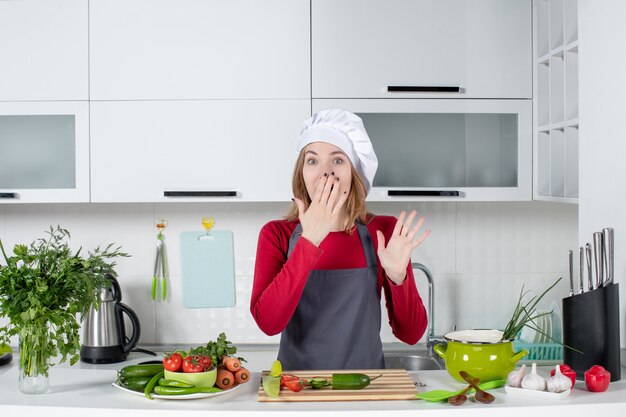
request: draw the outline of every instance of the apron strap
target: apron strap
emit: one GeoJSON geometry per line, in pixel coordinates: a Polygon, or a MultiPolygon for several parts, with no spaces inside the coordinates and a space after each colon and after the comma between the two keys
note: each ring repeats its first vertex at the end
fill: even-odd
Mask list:
{"type": "MultiPolygon", "coordinates": [[[[370,233],[366,226],[361,222],[357,220],[356,225],[364,251],[367,267],[377,267],[377,261],[376,254],[370,233]]],[[[300,223],[298,223],[291,236],[289,242],[287,257],[289,257],[302,232],[302,227],[300,223]]]]}
{"type": "Polygon", "coordinates": [[[291,236],[289,242],[287,257],[289,257],[294,248],[296,243],[302,232],[302,228],[301,223],[298,223],[297,227],[296,227],[291,236]]]}
{"type": "Polygon", "coordinates": [[[367,267],[377,267],[377,260],[371,235],[368,230],[366,225],[357,220],[356,225],[360,237],[366,260],[367,267]]]}

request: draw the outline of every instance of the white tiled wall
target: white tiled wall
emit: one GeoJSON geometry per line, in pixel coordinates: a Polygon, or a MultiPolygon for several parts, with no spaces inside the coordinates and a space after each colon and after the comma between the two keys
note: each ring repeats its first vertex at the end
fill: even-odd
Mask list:
{"type": "MultiPolygon", "coordinates": [[[[266,221],[282,217],[287,208],[286,204],[273,203],[253,204],[230,203],[210,204],[90,204],[0,205],[0,237],[9,251],[16,243],[29,243],[43,235],[50,225],[61,225],[72,233],[71,247],[88,249],[114,242],[133,257],[118,260],[117,268],[124,300],[140,317],[143,343],[202,343],[224,331],[234,343],[278,343],[279,336],[269,337],[259,331],[249,312],[249,302],[253,276],[258,232],[266,221]],[[182,305],[179,239],[180,231],[201,230],[200,218],[209,215],[217,219],[215,229],[231,229],[234,234],[237,306],[232,308],[186,309],[182,305]],[[149,298],[156,237],[154,218],[168,219],[169,227],[164,231],[170,264],[170,295],[166,302],[154,302],[149,298]]],[[[454,328],[501,328],[506,323],[523,283],[527,289],[542,290],[560,276],[565,279],[546,299],[546,303],[567,296],[567,250],[577,246],[577,206],[528,201],[524,203],[372,203],[369,207],[374,213],[396,215],[402,210],[416,209],[426,217],[426,226],[432,230],[431,236],[413,253],[413,261],[423,263],[434,273],[436,312],[435,310],[436,333],[441,334],[454,328]]],[[[427,299],[427,280],[418,270],[415,277],[425,303],[427,299]]],[[[391,343],[394,339],[383,312],[383,341],[391,343]]]]}

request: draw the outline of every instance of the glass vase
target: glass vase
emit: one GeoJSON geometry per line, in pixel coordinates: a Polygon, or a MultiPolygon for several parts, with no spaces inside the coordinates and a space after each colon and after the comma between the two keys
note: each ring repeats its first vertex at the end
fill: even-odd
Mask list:
{"type": "Polygon", "coordinates": [[[31,332],[27,331],[19,338],[19,359],[18,364],[19,388],[22,393],[29,394],[42,394],[47,392],[49,388],[49,378],[48,374],[49,366],[49,358],[46,353],[46,349],[48,345],[48,335],[47,331],[38,331],[31,332]]]}

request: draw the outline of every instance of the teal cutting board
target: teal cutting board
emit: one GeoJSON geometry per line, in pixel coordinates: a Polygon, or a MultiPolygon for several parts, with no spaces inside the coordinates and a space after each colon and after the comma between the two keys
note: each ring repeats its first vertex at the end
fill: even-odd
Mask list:
{"type": "Polygon", "coordinates": [[[183,303],[186,308],[230,307],[235,305],[235,284],[233,242],[233,232],[225,230],[212,230],[209,235],[210,238],[206,239],[206,232],[202,231],[181,232],[181,261],[183,292],[183,303]]]}

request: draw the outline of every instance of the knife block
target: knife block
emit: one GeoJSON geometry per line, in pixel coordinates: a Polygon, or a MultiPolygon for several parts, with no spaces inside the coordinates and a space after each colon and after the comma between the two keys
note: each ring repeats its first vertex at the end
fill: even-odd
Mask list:
{"type": "Polygon", "coordinates": [[[582,354],[564,346],[564,363],[576,371],[577,380],[584,380],[584,372],[594,365],[601,365],[611,373],[611,381],[616,381],[620,379],[620,338],[619,315],[619,299],[618,284],[614,283],[606,287],[602,287],[588,292],[568,297],[562,300],[563,318],[563,344],[579,350],[582,354]]]}

